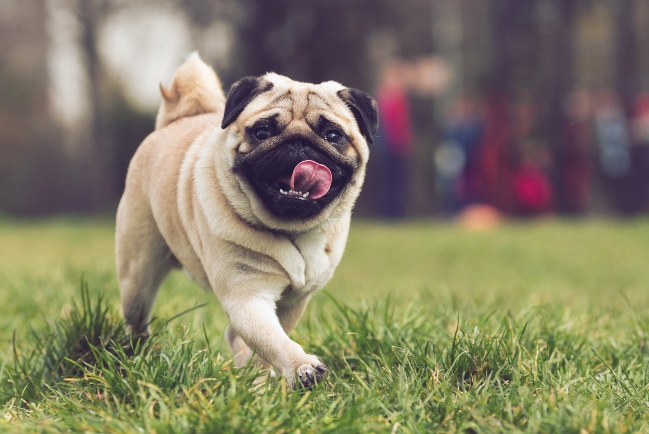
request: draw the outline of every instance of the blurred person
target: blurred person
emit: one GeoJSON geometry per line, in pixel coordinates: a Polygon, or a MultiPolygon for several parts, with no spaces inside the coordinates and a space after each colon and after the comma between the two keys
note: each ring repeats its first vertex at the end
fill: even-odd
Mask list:
{"type": "Polygon", "coordinates": [[[598,161],[604,183],[604,188],[613,207],[616,211],[625,214],[633,213],[635,209],[632,180],[630,175],[631,169],[630,134],[626,117],[618,95],[612,90],[606,89],[601,91],[596,95],[593,116],[594,131],[599,155],[598,161]]]}
{"type": "Polygon", "coordinates": [[[629,182],[631,190],[630,194],[632,197],[632,212],[636,213],[646,211],[649,200],[649,93],[641,93],[636,99],[634,106],[633,115],[631,121],[631,128],[632,138],[630,150],[630,156],[631,164],[629,178],[629,182]]]}
{"type": "Polygon", "coordinates": [[[452,108],[444,140],[435,151],[435,161],[438,191],[442,196],[442,205],[444,213],[451,214],[466,206],[479,201],[480,165],[480,147],[484,130],[484,121],[475,101],[472,97],[463,97],[455,103],[452,108]]]}
{"type": "Polygon", "coordinates": [[[503,212],[511,211],[508,188],[511,184],[512,176],[511,157],[511,131],[509,117],[509,107],[508,100],[500,90],[492,89],[488,95],[484,110],[484,131],[480,145],[479,159],[475,178],[466,180],[468,184],[464,188],[471,192],[474,201],[493,205],[503,212]]]}
{"type": "Polygon", "coordinates": [[[638,96],[635,102],[633,119],[632,120],[632,132],[637,146],[649,146],[649,92],[646,93],[643,93],[638,96]]]}
{"type": "Polygon", "coordinates": [[[616,93],[611,90],[604,90],[599,93],[596,98],[594,110],[594,129],[599,149],[599,163],[605,175],[611,178],[621,178],[625,176],[630,168],[629,141],[629,133],[627,127],[627,122],[619,99],[616,93]]]}
{"type": "Polygon", "coordinates": [[[552,169],[553,162],[545,148],[545,144],[539,140],[538,127],[538,109],[530,92],[524,89],[519,90],[516,99],[512,100],[501,89],[495,88],[489,92],[484,109],[484,130],[479,142],[478,163],[475,177],[468,178],[473,184],[469,184],[476,201],[494,206],[502,213],[523,216],[531,216],[554,211],[554,190],[550,181],[549,173],[552,169]]]}
{"type": "Polygon", "coordinates": [[[377,90],[377,101],[380,116],[377,152],[377,156],[381,161],[381,209],[382,215],[388,218],[397,218],[404,217],[406,212],[407,197],[410,180],[408,169],[408,163],[414,147],[410,108],[407,91],[408,66],[402,61],[394,59],[387,62],[381,71],[379,84],[377,90]]]}
{"type": "Polygon", "coordinates": [[[531,96],[528,92],[523,92],[519,99],[513,106],[513,116],[511,130],[509,161],[512,171],[512,211],[521,217],[534,216],[551,212],[554,207],[554,191],[549,175],[552,168],[552,159],[545,143],[539,140],[535,132],[538,125],[538,109],[531,96]]]}
{"type": "Polygon", "coordinates": [[[562,145],[559,151],[559,172],[561,187],[559,191],[562,211],[574,215],[584,214],[588,210],[591,199],[591,167],[590,154],[592,141],[591,116],[591,104],[589,92],[582,90],[577,90],[570,93],[566,98],[564,107],[565,113],[565,120],[561,133],[562,145]]]}
{"type": "Polygon", "coordinates": [[[542,166],[538,161],[539,156],[532,156],[524,159],[522,163],[515,169],[514,178],[514,191],[516,207],[516,213],[521,216],[533,216],[547,213],[552,211],[553,205],[553,189],[546,172],[542,166]]]}

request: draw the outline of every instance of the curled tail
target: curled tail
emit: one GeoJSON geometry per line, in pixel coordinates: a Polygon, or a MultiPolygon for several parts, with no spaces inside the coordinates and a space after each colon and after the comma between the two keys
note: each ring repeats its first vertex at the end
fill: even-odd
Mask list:
{"type": "Polygon", "coordinates": [[[160,85],[161,92],[163,99],[156,118],[156,130],[161,128],[180,118],[197,115],[202,113],[223,112],[226,100],[220,81],[212,68],[202,61],[198,53],[194,52],[189,57],[184,64],[177,69],[173,77],[172,82],[168,89],[160,85]]]}

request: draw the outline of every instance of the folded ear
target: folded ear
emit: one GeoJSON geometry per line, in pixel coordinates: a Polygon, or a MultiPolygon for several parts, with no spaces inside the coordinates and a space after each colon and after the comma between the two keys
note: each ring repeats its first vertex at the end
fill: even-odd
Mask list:
{"type": "Polygon", "coordinates": [[[351,110],[356,120],[362,134],[369,144],[373,144],[375,135],[378,128],[378,107],[376,101],[368,94],[359,90],[351,88],[347,88],[337,92],[337,94],[346,104],[351,110]]]}
{"type": "Polygon", "coordinates": [[[249,76],[242,79],[233,84],[230,90],[226,101],[221,128],[225,130],[231,123],[235,121],[251,100],[261,93],[272,89],[273,83],[258,77],[249,76]]]}

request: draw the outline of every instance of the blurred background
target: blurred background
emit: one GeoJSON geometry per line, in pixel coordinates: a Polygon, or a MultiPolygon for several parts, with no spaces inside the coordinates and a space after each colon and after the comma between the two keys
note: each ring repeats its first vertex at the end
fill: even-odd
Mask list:
{"type": "Polygon", "coordinates": [[[356,215],[389,218],[466,215],[469,211],[487,216],[606,215],[634,216],[649,211],[649,2],[640,0],[197,0],[1,0],[0,13],[0,215],[47,215],[65,213],[104,213],[114,210],[121,194],[128,163],[141,140],[153,130],[160,83],[168,85],[175,68],[195,49],[217,71],[227,88],[240,77],[274,71],[304,82],[332,80],[373,93],[379,103],[381,119],[380,134],[372,148],[367,183],[357,207],[356,215]]]}

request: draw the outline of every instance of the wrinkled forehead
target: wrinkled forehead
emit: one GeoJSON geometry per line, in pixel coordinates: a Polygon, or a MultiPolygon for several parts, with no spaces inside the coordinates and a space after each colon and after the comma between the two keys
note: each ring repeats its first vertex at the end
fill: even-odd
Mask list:
{"type": "MultiPolygon", "coordinates": [[[[317,84],[297,82],[276,74],[268,74],[263,77],[273,83],[273,87],[268,91],[263,93],[253,100],[246,109],[248,113],[246,124],[252,124],[262,118],[275,118],[278,124],[283,127],[292,122],[305,122],[310,125],[317,125],[323,117],[330,122],[336,123],[346,130],[346,125],[354,125],[354,118],[352,112],[336,93],[345,88],[341,84],[331,81],[317,84]]],[[[351,134],[349,130],[344,133],[351,134]]]]}

